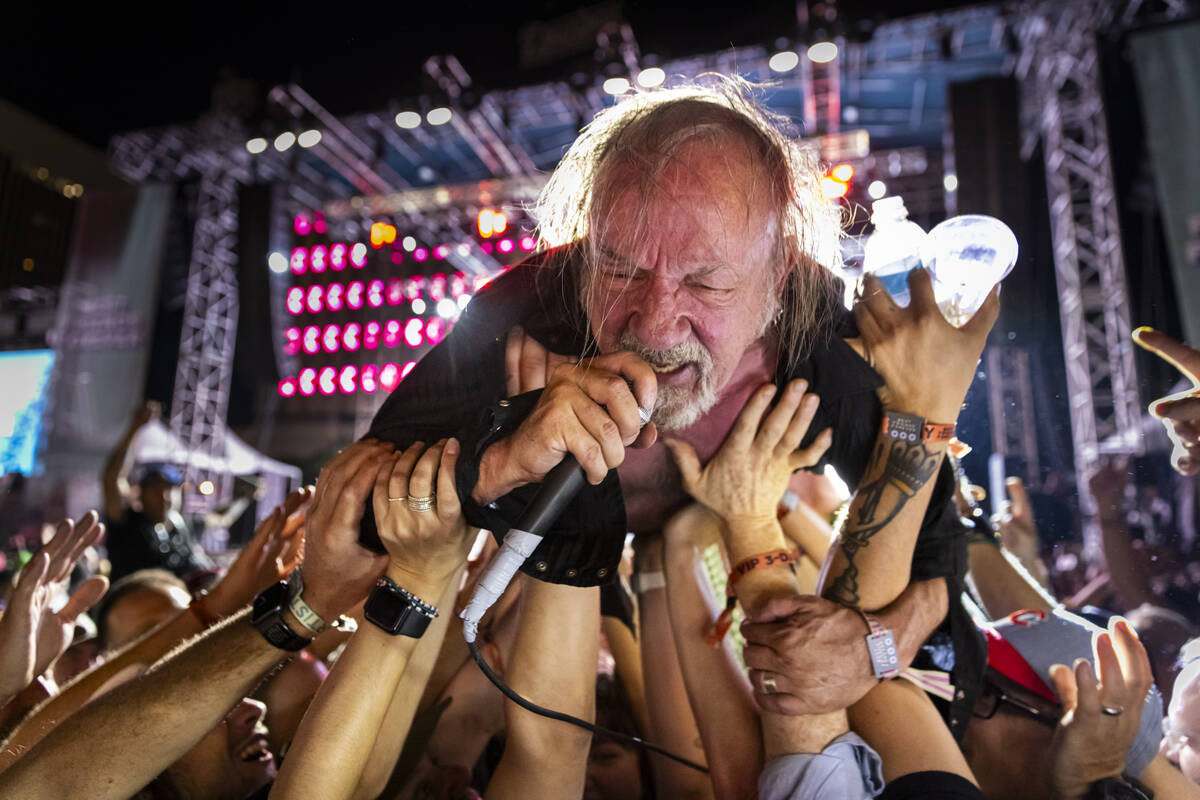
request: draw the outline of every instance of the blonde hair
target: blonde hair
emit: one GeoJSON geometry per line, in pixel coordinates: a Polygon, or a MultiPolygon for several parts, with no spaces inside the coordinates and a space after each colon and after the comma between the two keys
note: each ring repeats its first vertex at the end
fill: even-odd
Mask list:
{"type": "MultiPolygon", "coordinates": [[[[789,367],[804,357],[820,335],[829,332],[836,278],[828,268],[837,262],[840,217],[838,209],[823,199],[820,189],[821,171],[816,155],[797,141],[787,120],[763,107],[754,96],[755,86],[739,77],[703,76],[703,82],[631,95],[598,114],[574,142],[546,184],[532,212],[538,223],[539,246],[561,254],[549,263],[572,271],[585,309],[599,244],[589,235],[599,227],[598,220],[611,211],[617,197],[636,181],[648,197],[663,170],[689,145],[698,143],[739,147],[752,165],[750,197],[764,196],[771,212],[762,229],[775,233],[773,269],[788,272],[782,297],[774,299],[780,312],[775,322],[789,367]]],[[[640,233],[645,233],[648,212],[644,203],[638,211],[640,233]]],[[[754,213],[748,196],[745,213],[754,213]]]]}

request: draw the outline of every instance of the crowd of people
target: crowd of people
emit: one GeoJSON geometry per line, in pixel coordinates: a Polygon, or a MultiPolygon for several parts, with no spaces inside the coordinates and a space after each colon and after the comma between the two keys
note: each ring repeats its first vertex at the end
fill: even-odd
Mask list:
{"type": "MultiPolygon", "coordinates": [[[[366,437],[332,458],[312,486],[294,490],[223,569],[199,546],[177,506],[182,477],[172,464],[126,465],[130,442],[155,409],[138,409],[103,470],[104,508],[62,522],[12,565],[0,633],[0,797],[45,798],[713,798],[1200,797],[1200,650],[1182,582],[1155,562],[1179,541],[1143,532],[1126,463],[1112,461],[1087,479],[1098,504],[1105,567],[1071,578],[1084,553],[1043,547],[1025,487],[1011,479],[1004,511],[989,519],[960,464],[955,422],[999,309],[998,291],[960,328],[943,319],[928,271],[909,273],[910,303],[899,307],[873,276],[863,279],[849,313],[832,272],[840,221],[821,197],[817,163],[737,79],[633,95],[595,118],[565,156],[538,203],[539,254],[492,282],[385,402],[366,437]],[[502,694],[476,664],[457,613],[550,471],[570,456],[585,479],[483,619],[475,642],[481,659],[510,691],[502,694]],[[848,500],[832,492],[827,465],[853,490],[848,500]]],[[[1173,443],[1172,468],[1190,480],[1200,469],[1200,352],[1146,328],[1133,339],[1174,364],[1192,385],[1151,405],[1173,443]]]]}

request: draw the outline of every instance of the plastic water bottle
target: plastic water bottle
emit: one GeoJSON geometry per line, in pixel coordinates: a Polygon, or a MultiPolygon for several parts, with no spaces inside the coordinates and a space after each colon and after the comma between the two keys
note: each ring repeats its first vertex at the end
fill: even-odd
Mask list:
{"type": "Polygon", "coordinates": [[[944,221],[930,230],[929,239],[933,257],[931,267],[935,296],[939,307],[948,321],[957,326],[965,324],[978,310],[994,286],[1012,270],[1018,256],[1018,242],[1010,228],[998,219],[983,215],[962,215],[944,221]]]}
{"type": "Polygon", "coordinates": [[[901,197],[893,196],[874,201],[871,220],[875,229],[864,246],[863,272],[873,274],[879,279],[898,305],[907,306],[910,300],[907,278],[910,271],[930,261],[930,244],[928,234],[917,224],[908,219],[907,210],[901,197]]]}

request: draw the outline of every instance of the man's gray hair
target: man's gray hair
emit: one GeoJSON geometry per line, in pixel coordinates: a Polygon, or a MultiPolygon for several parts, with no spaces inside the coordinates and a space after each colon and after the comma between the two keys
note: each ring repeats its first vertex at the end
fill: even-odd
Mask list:
{"type": "MultiPolygon", "coordinates": [[[[632,186],[642,190],[640,196],[651,197],[661,174],[686,145],[713,144],[735,157],[740,153],[753,165],[751,195],[766,198],[772,214],[761,222],[762,230],[774,233],[773,270],[788,273],[783,296],[771,304],[780,310],[777,322],[781,349],[790,363],[802,359],[819,335],[827,333],[832,313],[835,278],[828,268],[837,265],[841,211],[823,198],[820,186],[822,175],[817,154],[797,140],[788,120],[764,108],[755,96],[755,86],[741,78],[712,75],[685,86],[634,94],[598,114],[582,131],[551,176],[532,211],[538,223],[539,247],[560,250],[566,257],[555,260],[563,267],[582,271],[575,276],[583,300],[591,290],[591,274],[599,246],[591,233],[600,227],[601,215],[611,215],[615,199],[632,186]]],[[[649,235],[647,203],[638,208],[635,236],[649,235]]],[[[746,206],[747,221],[755,209],[748,196],[746,206]]]]}

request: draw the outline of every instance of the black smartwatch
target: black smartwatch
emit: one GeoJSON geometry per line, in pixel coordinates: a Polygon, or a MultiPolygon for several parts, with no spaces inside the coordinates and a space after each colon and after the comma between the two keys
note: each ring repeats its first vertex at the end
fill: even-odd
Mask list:
{"type": "Polygon", "coordinates": [[[420,639],[432,620],[438,616],[437,609],[399,586],[387,576],[381,576],[364,606],[364,618],[391,635],[402,635],[420,639]]]}
{"type": "Polygon", "coordinates": [[[250,622],[264,637],[274,647],[291,652],[299,651],[311,643],[312,639],[299,634],[290,627],[281,615],[288,606],[293,593],[287,581],[280,581],[267,588],[255,598],[252,607],[250,622]]]}

